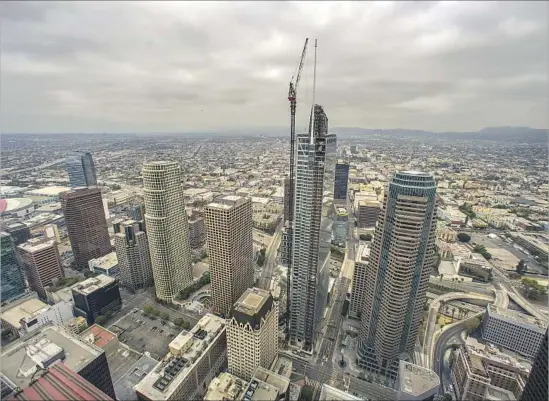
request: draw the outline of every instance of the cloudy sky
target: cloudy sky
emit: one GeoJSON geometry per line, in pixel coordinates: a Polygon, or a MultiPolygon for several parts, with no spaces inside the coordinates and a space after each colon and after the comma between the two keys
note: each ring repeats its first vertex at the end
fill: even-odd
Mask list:
{"type": "MultiPolygon", "coordinates": [[[[289,126],[287,85],[297,65],[305,37],[319,38],[316,101],[324,106],[332,126],[355,126],[367,128],[410,128],[440,131],[476,130],[486,126],[517,125],[547,128],[549,50],[548,2],[326,2],[211,2],[35,2],[0,2],[1,27],[0,104],[2,132],[176,132],[289,126]]],[[[305,126],[306,112],[312,101],[312,46],[300,84],[298,126],[305,126]]]]}

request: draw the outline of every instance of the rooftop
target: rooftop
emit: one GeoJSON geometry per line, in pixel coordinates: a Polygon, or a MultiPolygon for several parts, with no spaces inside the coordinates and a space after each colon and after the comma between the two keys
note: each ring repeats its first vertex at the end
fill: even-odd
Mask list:
{"type": "Polygon", "coordinates": [[[256,287],[247,289],[237,301],[231,309],[231,316],[240,323],[245,324],[249,322],[254,329],[261,324],[261,319],[265,317],[272,308],[273,304],[273,298],[270,292],[256,287]]]}
{"type": "Polygon", "coordinates": [[[371,250],[369,246],[366,244],[363,244],[359,245],[358,250],[356,254],[356,262],[367,261],[369,258],[371,250]]]}
{"type": "Polygon", "coordinates": [[[78,373],[82,369],[101,354],[103,350],[92,344],[87,343],[77,337],[67,333],[63,328],[49,324],[41,327],[24,337],[18,339],[2,349],[0,356],[2,361],[0,371],[19,387],[24,388],[30,384],[32,376],[36,371],[38,362],[46,366],[61,358],[66,366],[78,373]]]}
{"type": "Polygon", "coordinates": [[[2,199],[0,205],[0,213],[4,213],[15,212],[28,207],[32,205],[33,202],[32,199],[26,198],[8,198],[6,199],[2,199]]]}
{"type": "Polygon", "coordinates": [[[60,193],[65,192],[70,190],[72,188],[61,186],[49,186],[45,187],[31,190],[26,192],[26,194],[30,195],[47,196],[58,196],[60,193]]]}
{"type": "Polygon", "coordinates": [[[44,241],[43,239],[31,238],[25,243],[18,246],[18,248],[30,253],[32,253],[40,251],[51,247],[55,245],[55,240],[48,240],[44,241]]]}
{"type": "Polygon", "coordinates": [[[71,289],[75,291],[84,295],[88,295],[93,292],[114,282],[116,278],[101,274],[97,276],[90,278],[72,286],[71,289]]]}
{"type": "Polygon", "coordinates": [[[473,366],[481,371],[485,371],[483,365],[477,365],[478,361],[482,362],[483,359],[488,359],[510,366],[515,367],[521,370],[526,374],[528,374],[531,368],[531,361],[510,352],[503,352],[492,346],[480,342],[472,337],[468,337],[465,344],[469,357],[473,364],[473,366]]]}
{"type": "Polygon", "coordinates": [[[112,252],[99,258],[90,260],[89,262],[92,266],[107,270],[114,267],[118,266],[118,263],[117,256],[116,252],[112,252]]]}
{"type": "Polygon", "coordinates": [[[358,401],[362,400],[362,399],[351,394],[334,387],[330,386],[326,384],[323,384],[320,396],[320,401],[353,401],[357,400],[358,401]]]}
{"type": "Polygon", "coordinates": [[[137,397],[134,388],[158,363],[158,361],[147,355],[143,355],[140,359],[135,362],[127,372],[114,383],[114,388],[117,399],[127,401],[137,401],[137,397]]]}
{"type": "Polygon", "coordinates": [[[531,316],[511,309],[501,308],[491,304],[489,304],[487,308],[487,313],[491,316],[496,315],[508,321],[515,321],[515,322],[531,326],[535,330],[541,333],[544,333],[547,327],[547,322],[531,316]]]}
{"type": "Polygon", "coordinates": [[[103,349],[109,343],[117,338],[116,334],[115,334],[103,327],[96,324],[94,324],[80,334],[81,338],[85,340],[90,343],[92,343],[99,347],[103,349]]]}
{"type": "Polygon", "coordinates": [[[415,397],[420,396],[436,389],[440,386],[440,380],[437,374],[432,370],[401,360],[399,365],[398,380],[398,387],[401,392],[415,396],[415,397]]]}
{"type": "Polygon", "coordinates": [[[253,377],[248,386],[242,401],[249,400],[267,401],[271,400],[275,401],[279,395],[287,392],[290,385],[290,379],[262,367],[258,367],[255,372],[253,377]]]}
{"type": "Polygon", "coordinates": [[[226,195],[219,197],[215,198],[214,201],[207,205],[207,209],[219,209],[228,210],[234,207],[239,206],[244,203],[249,199],[245,197],[234,195],[226,195]]]}
{"type": "Polygon", "coordinates": [[[20,326],[21,319],[29,320],[37,316],[51,307],[35,297],[30,299],[25,300],[21,303],[14,302],[3,307],[0,318],[11,326],[16,328],[20,326]]]}
{"type": "Polygon", "coordinates": [[[233,375],[227,372],[222,372],[219,376],[215,377],[209,384],[207,392],[204,397],[204,401],[216,401],[223,400],[230,401],[239,400],[246,384],[244,381],[233,375]]]}
{"type": "Polygon", "coordinates": [[[174,347],[173,341],[170,345],[170,351],[176,348],[180,351],[176,356],[169,352],[164,359],[136,385],[135,389],[148,398],[155,400],[168,399],[173,392],[178,388],[199,361],[208,356],[208,350],[215,343],[217,338],[223,333],[225,325],[225,320],[219,317],[209,314],[207,314],[199,320],[195,326],[189,333],[192,337],[187,336],[187,331],[182,335],[186,338],[186,342],[176,344],[181,348],[174,347]]]}

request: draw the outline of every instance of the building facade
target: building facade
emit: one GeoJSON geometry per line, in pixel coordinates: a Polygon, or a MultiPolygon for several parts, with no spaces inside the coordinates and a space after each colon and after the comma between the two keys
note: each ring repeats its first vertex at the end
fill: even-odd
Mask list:
{"type": "Polygon", "coordinates": [[[233,305],[247,289],[254,285],[254,279],[253,260],[254,256],[252,230],[252,210],[251,199],[233,195],[228,195],[216,199],[205,208],[205,220],[210,261],[211,295],[214,312],[226,316],[233,305]]]}
{"type": "Polygon", "coordinates": [[[348,192],[349,168],[349,164],[341,161],[335,165],[334,197],[334,201],[346,201],[348,192]]]}
{"type": "Polygon", "coordinates": [[[353,274],[352,287],[348,314],[350,318],[360,319],[362,315],[362,309],[364,302],[364,295],[366,292],[368,282],[368,278],[367,274],[369,270],[368,267],[370,256],[370,248],[364,244],[359,245],[356,255],[355,264],[353,274]]]}
{"type": "Polygon", "coordinates": [[[97,185],[97,177],[94,162],[91,153],[87,152],[74,152],[66,157],[66,168],[69,178],[70,184],[72,188],[93,186],[97,185]]]}
{"type": "Polygon", "coordinates": [[[548,351],[548,333],[546,329],[545,335],[541,343],[539,348],[531,370],[522,393],[521,401],[531,401],[544,400],[548,399],[548,351]]]}
{"type": "Polygon", "coordinates": [[[120,294],[118,282],[115,278],[104,275],[100,275],[96,277],[90,278],[72,286],[71,288],[74,301],[74,306],[75,314],[79,316],[85,317],[89,325],[92,325],[97,317],[101,315],[104,316],[110,313],[114,313],[120,310],[122,306],[122,300],[120,294]]]}
{"type": "Polygon", "coordinates": [[[43,299],[47,298],[45,288],[55,283],[56,281],[65,277],[65,273],[61,263],[56,241],[52,240],[43,241],[38,239],[30,239],[29,241],[17,247],[17,251],[23,268],[27,275],[30,289],[34,291],[43,299]]]}
{"type": "Polygon", "coordinates": [[[128,220],[114,225],[115,234],[114,238],[116,253],[120,270],[120,284],[134,290],[151,287],[154,283],[149,247],[144,221],[128,220]]]}
{"type": "Polygon", "coordinates": [[[68,233],[76,265],[80,269],[87,269],[89,260],[101,257],[112,251],[100,188],[78,188],[62,193],[60,197],[68,233]]]}
{"type": "Polygon", "coordinates": [[[381,210],[381,203],[375,200],[359,200],[357,203],[357,228],[371,228],[375,227],[377,221],[381,210]]]}
{"type": "Polygon", "coordinates": [[[99,274],[103,274],[109,276],[120,278],[120,269],[118,260],[116,252],[111,252],[106,255],[96,259],[91,259],[88,263],[90,271],[99,274]]]}
{"type": "Polygon", "coordinates": [[[201,247],[205,244],[206,240],[205,224],[203,217],[199,216],[193,216],[189,221],[189,239],[191,248],[195,249],[201,247]]]}
{"type": "Polygon", "coordinates": [[[333,243],[340,246],[345,246],[347,239],[347,235],[349,227],[348,212],[345,206],[334,205],[333,218],[333,232],[332,236],[333,238],[333,243]]]}
{"type": "Polygon", "coordinates": [[[1,288],[0,301],[2,303],[21,296],[27,291],[27,284],[24,274],[16,257],[15,245],[10,234],[1,231],[0,236],[1,243],[0,244],[0,284],[1,288]]]}
{"type": "Polygon", "coordinates": [[[150,251],[156,294],[159,299],[166,301],[171,301],[175,295],[193,283],[192,269],[192,261],[189,240],[189,228],[181,184],[180,168],[178,162],[160,161],[144,163],[142,172],[144,189],[145,211],[145,219],[150,251]]]}
{"type": "Polygon", "coordinates": [[[535,357],[546,333],[547,329],[547,323],[535,318],[517,311],[499,307],[489,304],[484,315],[481,328],[483,340],[506,348],[513,351],[531,358],[535,357]]]}
{"type": "Polygon", "coordinates": [[[329,279],[329,271],[325,262],[329,257],[331,242],[331,222],[326,221],[333,202],[334,173],[337,147],[335,134],[328,134],[328,119],[322,107],[314,104],[312,126],[310,134],[297,134],[296,141],[295,218],[295,224],[292,239],[292,254],[290,262],[290,302],[289,331],[290,343],[300,347],[306,351],[312,351],[316,340],[318,327],[326,305],[329,279]]]}
{"type": "Polygon", "coordinates": [[[360,341],[357,354],[359,365],[372,375],[378,375],[390,381],[396,377],[400,359],[406,360],[412,355],[424,309],[426,294],[430,273],[435,260],[436,198],[436,185],[433,177],[429,174],[412,171],[394,173],[385,192],[383,206],[376,229],[366,273],[368,280],[364,296],[361,320],[360,341]]]}
{"type": "Polygon", "coordinates": [[[258,367],[269,368],[278,353],[278,306],[269,292],[258,288],[250,288],[240,297],[234,305],[227,320],[227,343],[228,369],[230,373],[249,381],[258,367]]]}

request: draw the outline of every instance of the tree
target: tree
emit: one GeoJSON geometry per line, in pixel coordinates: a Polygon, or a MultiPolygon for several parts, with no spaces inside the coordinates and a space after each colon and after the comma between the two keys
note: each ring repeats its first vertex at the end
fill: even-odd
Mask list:
{"type": "Polygon", "coordinates": [[[521,259],[518,263],[516,267],[516,271],[519,275],[523,275],[526,271],[527,270],[527,266],[524,259],[521,259]]]}
{"type": "Polygon", "coordinates": [[[472,332],[473,331],[479,327],[481,323],[481,320],[477,317],[475,317],[475,318],[467,320],[464,324],[465,327],[468,332],[472,332]]]}
{"type": "Polygon", "coordinates": [[[304,385],[302,388],[300,398],[300,400],[307,401],[312,401],[313,399],[313,391],[312,387],[308,385],[304,385]]]}
{"type": "Polygon", "coordinates": [[[369,234],[360,234],[359,238],[361,239],[359,240],[366,241],[371,241],[372,239],[372,235],[368,233],[369,234]]]}
{"type": "Polygon", "coordinates": [[[454,351],[458,349],[459,346],[455,343],[452,343],[451,346],[452,350],[454,350],[454,351]]]}
{"type": "Polygon", "coordinates": [[[471,239],[470,235],[466,233],[461,232],[457,234],[457,237],[460,242],[469,242],[471,239]]]}
{"type": "Polygon", "coordinates": [[[147,315],[151,315],[154,309],[152,306],[148,305],[146,305],[143,309],[144,313],[147,315]]]}
{"type": "Polygon", "coordinates": [[[160,314],[160,318],[163,320],[168,321],[169,319],[169,314],[165,312],[163,312],[160,314]]]}
{"type": "Polygon", "coordinates": [[[179,318],[175,318],[173,322],[176,326],[180,326],[181,327],[185,321],[184,320],[183,318],[177,317],[179,318]]]}
{"type": "Polygon", "coordinates": [[[152,312],[150,313],[154,316],[158,316],[157,317],[159,316],[161,312],[158,310],[153,308],[152,312]]]}
{"type": "Polygon", "coordinates": [[[547,288],[544,286],[539,284],[537,280],[528,278],[523,278],[521,281],[524,287],[526,294],[526,298],[532,299],[536,299],[543,295],[547,295],[547,288]]]}
{"type": "Polygon", "coordinates": [[[102,315],[100,315],[96,317],[95,322],[95,323],[99,325],[103,325],[105,323],[106,319],[106,317],[102,315]]]}
{"type": "Polygon", "coordinates": [[[184,321],[181,326],[183,329],[188,330],[190,327],[190,323],[188,321],[184,321]]]}

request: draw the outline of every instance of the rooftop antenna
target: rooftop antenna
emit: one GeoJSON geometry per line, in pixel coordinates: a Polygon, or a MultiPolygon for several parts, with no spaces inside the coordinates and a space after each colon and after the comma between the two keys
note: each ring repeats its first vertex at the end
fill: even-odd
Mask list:
{"type": "Polygon", "coordinates": [[[316,84],[316,76],[317,54],[317,39],[315,39],[314,57],[313,78],[313,83],[312,104],[310,120],[310,143],[313,144],[314,136],[314,112],[315,106],[316,84]]]}

